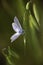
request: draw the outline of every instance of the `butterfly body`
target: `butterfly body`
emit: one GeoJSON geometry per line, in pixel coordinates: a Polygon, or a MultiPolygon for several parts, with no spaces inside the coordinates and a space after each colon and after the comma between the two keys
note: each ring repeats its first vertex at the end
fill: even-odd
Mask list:
{"type": "Polygon", "coordinates": [[[11,42],[15,41],[20,35],[24,33],[24,31],[21,26],[19,22],[19,21],[15,15],[14,20],[14,22],[12,24],[13,29],[16,33],[13,35],[12,35],[10,39],[11,39],[11,42]]]}

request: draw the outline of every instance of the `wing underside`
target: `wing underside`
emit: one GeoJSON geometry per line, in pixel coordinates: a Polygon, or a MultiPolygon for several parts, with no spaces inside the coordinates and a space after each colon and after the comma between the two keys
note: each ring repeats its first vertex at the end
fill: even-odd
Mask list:
{"type": "Polygon", "coordinates": [[[19,33],[14,33],[16,34],[12,35],[10,39],[11,39],[11,42],[15,41],[20,35],[19,33]]]}
{"type": "Polygon", "coordinates": [[[14,19],[14,23],[16,23],[21,30],[22,28],[17,17],[15,15],[14,19]]]}
{"type": "Polygon", "coordinates": [[[16,23],[12,23],[13,30],[16,32],[19,32],[20,30],[20,29],[16,23]]]}

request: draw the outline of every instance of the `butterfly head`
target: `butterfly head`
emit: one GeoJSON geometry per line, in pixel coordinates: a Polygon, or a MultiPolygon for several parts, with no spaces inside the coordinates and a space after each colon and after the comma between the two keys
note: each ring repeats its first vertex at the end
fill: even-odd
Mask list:
{"type": "Polygon", "coordinates": [[[24,30],[20,30],[19,33],[24,34],[24,30]]]}

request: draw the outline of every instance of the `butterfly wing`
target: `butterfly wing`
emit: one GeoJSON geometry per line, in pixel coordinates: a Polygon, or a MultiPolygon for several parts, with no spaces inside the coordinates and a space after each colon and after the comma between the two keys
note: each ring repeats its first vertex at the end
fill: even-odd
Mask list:
{"type": "Polygon", "coordinates": [[[12,23],[13,30],[16,32],[19,32],[20,30],[20,29],[16,23],[12,23]]]}
{"type": "Polygon", "coordinates": [[[10,39],[11,39],[11,42],[15,41],[21,34],[19,33],[14,33],[16,34],[12,35],[10,39]]]}
{"type": "Polygon", "coordinates": [[[15,22],[22,31],[22,28],[17,17],[15,15],[14,20],[14,24],[15,22]]]}

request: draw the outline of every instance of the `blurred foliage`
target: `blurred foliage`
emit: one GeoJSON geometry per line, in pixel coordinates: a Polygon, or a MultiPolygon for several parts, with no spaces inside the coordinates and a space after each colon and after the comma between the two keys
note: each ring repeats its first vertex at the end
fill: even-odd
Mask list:
{"type": "Polygon", "coordinates": [[[42,8],[43,5],[42,0],[0,0],[0,65],[43,65],[43,6],[42,8]],[[17,16],[18,20],[19,18],[20,23],[23,28],[25,32],[24,34],[20,36],[20,37],[11,44],[10,38],[13,33],[15,33],[12,28],[12,23],[14,19],[15,16],[17,16]]]}

